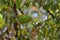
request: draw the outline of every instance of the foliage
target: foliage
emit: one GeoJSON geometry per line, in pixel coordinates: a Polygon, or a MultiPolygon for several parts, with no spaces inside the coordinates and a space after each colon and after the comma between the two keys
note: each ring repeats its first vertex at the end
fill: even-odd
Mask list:
{"type": "Polygon", "coordinates": [[[60,37],[59,39],[60,35],[60,0],[0,0],[0,40],[60,40],[60,37]]]}

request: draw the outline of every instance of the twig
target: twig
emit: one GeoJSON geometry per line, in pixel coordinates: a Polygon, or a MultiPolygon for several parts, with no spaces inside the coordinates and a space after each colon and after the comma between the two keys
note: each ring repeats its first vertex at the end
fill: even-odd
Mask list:
{"type": "Polygon", "coordinates": [[[16,16],[18,15],[16,8],[16,3],[14,3],[13,9],[16,16]]]}
{"type": "MultiPolygon", "coordinates": [[[[16,19],[18,15],[16,8],[16,0],[14,0],[14,4],[13,8],[15,15],[14,14],[14,19],[16,19]]],[[[16,36],[17,38],[17,32],[18,30],[17,25],[18,27],[18,22],[16,20],[14,23],[14,28],[16,32],[15,38],[16,36]]]]}
{"type": "Polygon", "coordinates": [[[22,10],[20,9],[22,8],[18,8],[22,14],[24,14],[22,10]]]}

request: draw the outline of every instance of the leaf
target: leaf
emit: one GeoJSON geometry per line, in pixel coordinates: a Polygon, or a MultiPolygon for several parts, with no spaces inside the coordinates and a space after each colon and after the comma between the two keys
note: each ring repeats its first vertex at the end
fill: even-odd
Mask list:
{"type": "Polygon", "coordinates": [[[0,29],[2,29],[3,28],[4,22],[3,16],[4,15],[0,14],[0,29]]]}
{"type": "Polygon", "coordinates": [[[25,15],[22,15],[18,16],[18,21],[22,24],[26,23],[30,21],[31,21],[32,18],[29,16],[25,15]]]}
{"type": "Polygon", "coordinates": [[[27,32],[25,28],[24,30],[21,31],[22,35],[25,36],[27,32]]]}
{"type": "Polygon", "coordinates": [[[42,36],[42,34],[39,30],[38,35],[38,40],[41,40],[42,36]]]}
{"type": "Polygon", "coordinates": [[[14,36],[10,39],[12,40],[16,40],[15,36],[14,36]]]}
{"type": "Polygon", "coordinates": [[[0,20],[3,19],[3,16],[4,15],[0,14],[0,20]]]}
{"type": "Polygon", "coordinates": [[[10,5],[12,8],[14,4],[14,0],[10,0],[10,5]]]}
{"type": "Polygon", "coordinates": [[[48,29],[45,29],[44,31],[44,35],[47,36],[48,36],[48,29]]]}
{"type": "Polygon", "coordinates": [[[26,0],[26,7],[28,7],[30,3],[31,0],[26,0]]]}
{"type": "Polygon", "coordinates": [[[20,30],[18,30],[17,36],[20,36],[21,32],[20,34],[20,30]]]}
{"type": "Polygon", "coordinates": [[[19,8],[22,2],[22,0],[16,0],[16,4],[17,8],[19,8]]]}
{"type": "Polygon", "coordinates": [[[4,19],[1,19],[0,22],[0,29],[2,29],[4,24],[5,24],[4,21],[4,19]]]}

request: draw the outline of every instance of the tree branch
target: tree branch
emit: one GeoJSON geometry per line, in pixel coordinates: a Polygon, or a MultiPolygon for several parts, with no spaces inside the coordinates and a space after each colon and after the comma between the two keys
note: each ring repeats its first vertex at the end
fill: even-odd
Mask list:
{"type": "Polygon", "coordinates": [[[18,28],[17,29],[18,23],[16,19],[18,15],[16,8],[16,0],[14,0],[14,4],[13,8],[14,12],[15,13],[14,18],[16,21],[14,23],[14,29],[16,32],[15,38],[16,36],[17,38],[17,34],[18,28]]]}
{"type": "Polygon", "coordinates": [[[20,9],[22,8],[18,8],[22,14],[24,14],[22,10],[20,9]]]}

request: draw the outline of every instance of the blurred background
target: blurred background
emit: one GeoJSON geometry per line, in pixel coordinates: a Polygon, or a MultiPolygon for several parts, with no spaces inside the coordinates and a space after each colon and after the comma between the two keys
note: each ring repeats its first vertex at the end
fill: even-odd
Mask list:
{"type": "Polygon", "coordinates": [[[60,40],[60,0],[0,0],[0,40],[60,40]]]}

